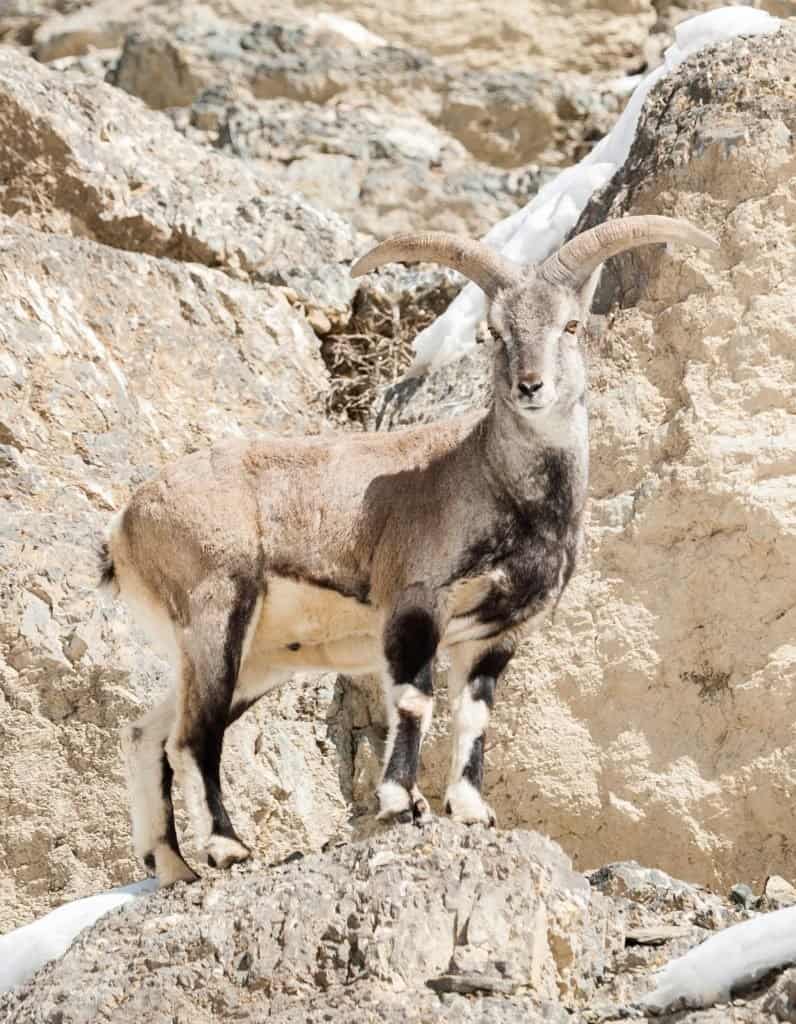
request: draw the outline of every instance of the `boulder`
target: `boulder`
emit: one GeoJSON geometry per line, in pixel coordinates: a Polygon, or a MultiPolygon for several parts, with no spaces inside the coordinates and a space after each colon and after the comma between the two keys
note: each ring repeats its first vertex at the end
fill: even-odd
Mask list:
{"type": "Polygon", "coordinates": [[[206,88],[222,89],[236,99],[288,99],[306,104],[333,105],[342,102],[394,107],[416,118],[420,115],[454,136],[474,158],[505,168],[521,167],[532,160],[554,165],[569,162],[610,127],[625,102],[622,89],[613,81],[596,82],[579,74],[558,75],[539,70],[468,71],[442,63],[424,51],[390,44],[375,45],[354,39],[328,38],[324,22],[292,23],[281,20],[259,21],[249,26],[198,19],[167,29],[154,26],[130,32],[110,80],[157,109],[189,106],[206,88]]]}
{"type": "Polygon", "coordinates": [[[63,1024],[94,1021],[209,1021],[220,1017],[246,1021],[272,1019],[286,1022],[364,1019],[370,1021],[561,1021],[590,998],[622,940],[621,922],[611,902],[572,869],[560,849],[542,836],[519,832],[497,834],[442,822],[424,829],[394,828],[360,843],[339,845],[328,852],[268,868],[252,864],[225,875],[213,873],[192,888],[183,885],[137,900],[123,913],[112,914],[80,938],[62,960],[44,969],[30,986],[0,1000],[0,1011],[8,1024],[24,1024],[56,1012],[63,1024]]]}
{"type": "Polygon", "coordinates": [[[333,321],[346,321],[356,286],[348,276],[348,265],[355,253],[355,236],[350,226],[330,211],[320,211],[244,162],[190,143],[174,129],[166,116],[151,111],[120,90],[98,82],[62,76],[9,48],[0,51],[0,133],[9,142],[0,153],[0,210],[41,229],[88,238],[116,248],[224,268],[231,275],[289,286],[307,306],[320,310],[333,321]]]}
{"type": "Polygon", "coordinates": [[[423,118],[390,107],[341,102],[326,106],[286,99],[263,100],[232,98],[224,87],[206,89],[190,107],[171,110],[174,122],[192,141],[214,146],[262,168],[274,181],[305,196],[316,207],[334,210],[363,232],[380,239],[407,230],[445,230],[476,237],[529,200],[551,173],[535,165],[506,171],[476,161],[458,141],[423,118]]]}
{"type": "Polygon", "coordinates": [[[557,844],[535,833],[471,828],[440,821],[429,825],[382,827],[362,842],[336,844],[324,853],[303,857],[297,854],[269,866],[252,862],[226,873],[211,871],[201,881],[144,896],[83,932],[60,960],[45,967],[32,980],[0,998],[0,1014],[7,1024],[30,1024],[57,1019],[62,1024],[148,1022],[274,1021],[278,1024],[333,1024],[359,1020],[374,1024],[420,1024],[430,1021],[511,1024],[608,1024],[629,1018],[653,1024],[754,1024],[793,1020],[794,971],[772,972],[753,986],[735,991],[732,1005],[649,1016],[642,1002],[661,966],[724,927],[750,916],[728,906],[719,896],[631,862],[611,864],[587,877],[575,872],[557,844]]]}

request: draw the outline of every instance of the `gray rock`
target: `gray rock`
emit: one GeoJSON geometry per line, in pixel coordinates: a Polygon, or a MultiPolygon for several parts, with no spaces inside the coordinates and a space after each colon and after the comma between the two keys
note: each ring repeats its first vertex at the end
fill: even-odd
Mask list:
{"type": "Polygon", "coordinates": [[[730,889],[729,897],[732,902],[746,909],[752,909],[757,900],[751,887],[743,883],[738,883],[730,889]]]}
{"type": "Polygon", "coordinates": [[[322,310],[333,322],[347,320],[355,287],[348,274],[348,264],[355,254],[354,231],[332,212],[319,210],[282,188],[257,169],[187,142],[164,116],[150,111],[120,91],[101,83],[65,78],[8,48],[0,53],[0,133],[13,143],[0,151],[0,210],[42,228],[84,236],[117,248],[219,267],[236,276],[290,286],[306,305],[322,310]]]}
{"type": "Polygon", "coordinates": [[[791,968],[783,973],[773,984],[763,1000],[761,1009],[764,1013],[769,1014],[776,1021],[787,1022],[787,1024],[796,1024],[796,968],[791,968]]]}
{"type": "Polygon", "coordinates": [[[59,961],[46,966],[30,983],[0,998],[0,1014],[8,1024],[152,1021],[273,1020],[286,1024],[359,1020],[395,1024],[435,1021],[521,1024],[599,1024],[628,1019],[697,1024],[762,1024],[763,1020],[794,1021],[793,970],[765,980],[731,1005],[646,1018],[639,1007],[639,997],[654,984],[655,970],[680,952],[684,934],[690,947],[701,938],[687,924],[667,925],[660,919],[644,933],[623,928],[628,905],[649,911],[649,888],[681,891],[691,887],[630,864],[609,867],[608,876],[628,880],[635,898],[604,896],[573,870],[559,847],[538,833],[485,830],[436,821],[422,828],[377,826],[363,842],[333,844],[326,854],[292,857],[268,867],[252,862],[226,873],[210,872],[194,886],[181,885],[144,897],[85,931],[59,961]]]}
{"type": "Polygon", "coordinates": [[[276,182],[300,192],[319,207],[331,208],[351,221],[357,229],[379,238],[407,230],[446,230],[477,237],[486,232],[490,226],[526,202],[551,174],[534,165],[508,172],[477,162],[457,140],[419,116],[388,107],[341,102],[325,106],[284,99],[270,100],[234,99],[234,90],[215,86],[201,93],[190,109],[175,108],[170,111],[176,126],[193,141],[209,144],[264,168],[276,182]]]}
{"type": "Polygon", "coordinates": [[[517,71],[464,71],[437,61],[421,51],[391,45],[362,47],[340,39],[330,42],[322,30],[310,24],[287,26],[284,21],[263,21],[248,27],[198,21],[168,29],[141,30],[128,35],[112,81],[157,109],[190,105],[206,87],[220,88],[261,99],[289,99],[323,105],[343,101],[376,104],[386,101],[403,110],[422,116],[457,139],[476,159],[505,168],[521,167],[532,161],[566,163],[581,154],[613,124],[625,101],[609,83],[601,85],[583,76],[517,71]]]}

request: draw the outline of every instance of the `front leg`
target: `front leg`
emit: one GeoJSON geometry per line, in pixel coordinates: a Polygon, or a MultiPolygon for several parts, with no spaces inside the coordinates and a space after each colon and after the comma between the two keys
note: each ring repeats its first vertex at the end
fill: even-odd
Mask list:
{"type": "Polygon", "coordinates": [[[445,812],[455,820],[466,823],[481,823],[493,826],[497,823],[494,811],[481,797],[485,736],[494,702],[498,678],[514,653],[516,645],[512,637],[495,638],[487,643],[466,643],[454,648],[451,654],[451,668],[449,676],[449,689],[452,707],[452,752],[450,773],[444,803],[445,812]]]}
{"type": "Polygon", "coordinates": [[[387,622],[384,637],[384,651],[387,669],[384,681],[389,727],[382,780],[377,790],[380,819],[394,818],[399,821],[421,823],[431,818],[429,805],[418,789],[417,778],[421,745],[430,725],[433,711],[433,689],[432,666],[439,639],[439,628],[431,595],[423,587],[415,586],[403,592],[387,622]]]}

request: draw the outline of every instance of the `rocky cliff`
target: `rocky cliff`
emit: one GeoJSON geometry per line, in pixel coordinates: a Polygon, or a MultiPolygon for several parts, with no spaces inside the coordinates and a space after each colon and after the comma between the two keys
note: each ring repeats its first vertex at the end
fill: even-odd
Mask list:
{"type": "MultiPolygon", "coordinates": [[[[339,19],[275,7],[259,22],[260,4],[117,3],[7,3],[0,14],[0,154],[0,926],[6,930],[53,905],[133,877],[117,730],[164,687],[164,669],[123,616],[97,602],[95,550],[108,518],[135,486],[167,460],[224,436],[355,428],[380,398],[369,384],[399,373],[413,329],[441,310],[457,286],[452,274],[392,271],[358,287],[347,275],[348,262],[375,237],[418,226],[478,233],[523,203],[560,166],[581,155],[611,126],[625,99],[619,78],[656,53],[681,11],[672,5],[570,5],[566,43],[554,18],[489,19],[488,8],[436,7],[441,28],[420,27],[408,7],[356,9],[370,33],[339,19]]],[[[711,885],[796,873],[789,837],[794,755],[794,393],[794,34],[788,27],[768,40],[738,41],[690,60],[651,97],[628,165],[586,211],[582,227],[611,214],[653,212],[689,216],[722,238],[717,257],[640,252],[609,267],[597,302],[591,360],[594,463],[589,558],[551,626],[528,644],[501,693],[487,754],[487,789],[502,822],[548,832],[584,868],[628,856],[711,885]]],[[[270,859],[350,834],[350,810],[366,811],[384,728],[375,688],[325,677],[268,698],[230,731],[227,783],[243,837],[270,859]]],[[[449,414],[478,401],[486,355],[481,351],[386,404],[382,427],[449,414]]],[[[438,798],[447,749],[439,726],[424,754],[424,787],[438,798]]]]}

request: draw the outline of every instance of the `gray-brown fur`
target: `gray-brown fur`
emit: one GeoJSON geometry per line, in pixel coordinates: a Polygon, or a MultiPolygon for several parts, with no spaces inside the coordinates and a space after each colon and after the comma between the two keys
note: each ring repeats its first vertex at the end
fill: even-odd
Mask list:
{"type": "MultiPolygon", "coordinates": [[[[193,875],[178,853],[164,773],[162,792],[152,774],[135,781],[137,750],[160,745],[183,790],[197,831],[205,834],[209,859],[223,866],[249,855],[227,818],[221,797],[219,765],[225,727],[264,693],[301,667],[383,672],[390,727],[379,799],[382,816],[421,821],[430,812],[416,784],[420,748],[432,714],[431,666],[439,648],[450,651],[454,749],[445,807],[460,820],[492,822],[495,817],[480,797],[485,733],[496,685],[524,629],[558,600],[573,571],[581,544],[588,471],[585,375],[579,336],[595,288],[602,226],[575,248],[572,243],[540,267],[521,268],[490,256],[477,243],[455,244],[441,234],[383,244],[365,259],[370,268],[389,258],[433,258],[471,272],[490,292],[489,327],[496,340],[493,404],[485,413],[395,433],[227,443],[183,458],[138,489],[111,530],[104,578],[114,582],[173,655],[178,667],[177,691],[141,737],[127,736],[137,841],[142,856],[151,854],[164,883],[193,875]],[[577,251],[587,254],[591,268],[586,276],[577,274],[577,251]]],[[[624,228],[630,245],[676,238],[693,240],[702,233],[659,217],[650,231],[634,217],[603,238],[613,253],[624,228]]]]}

